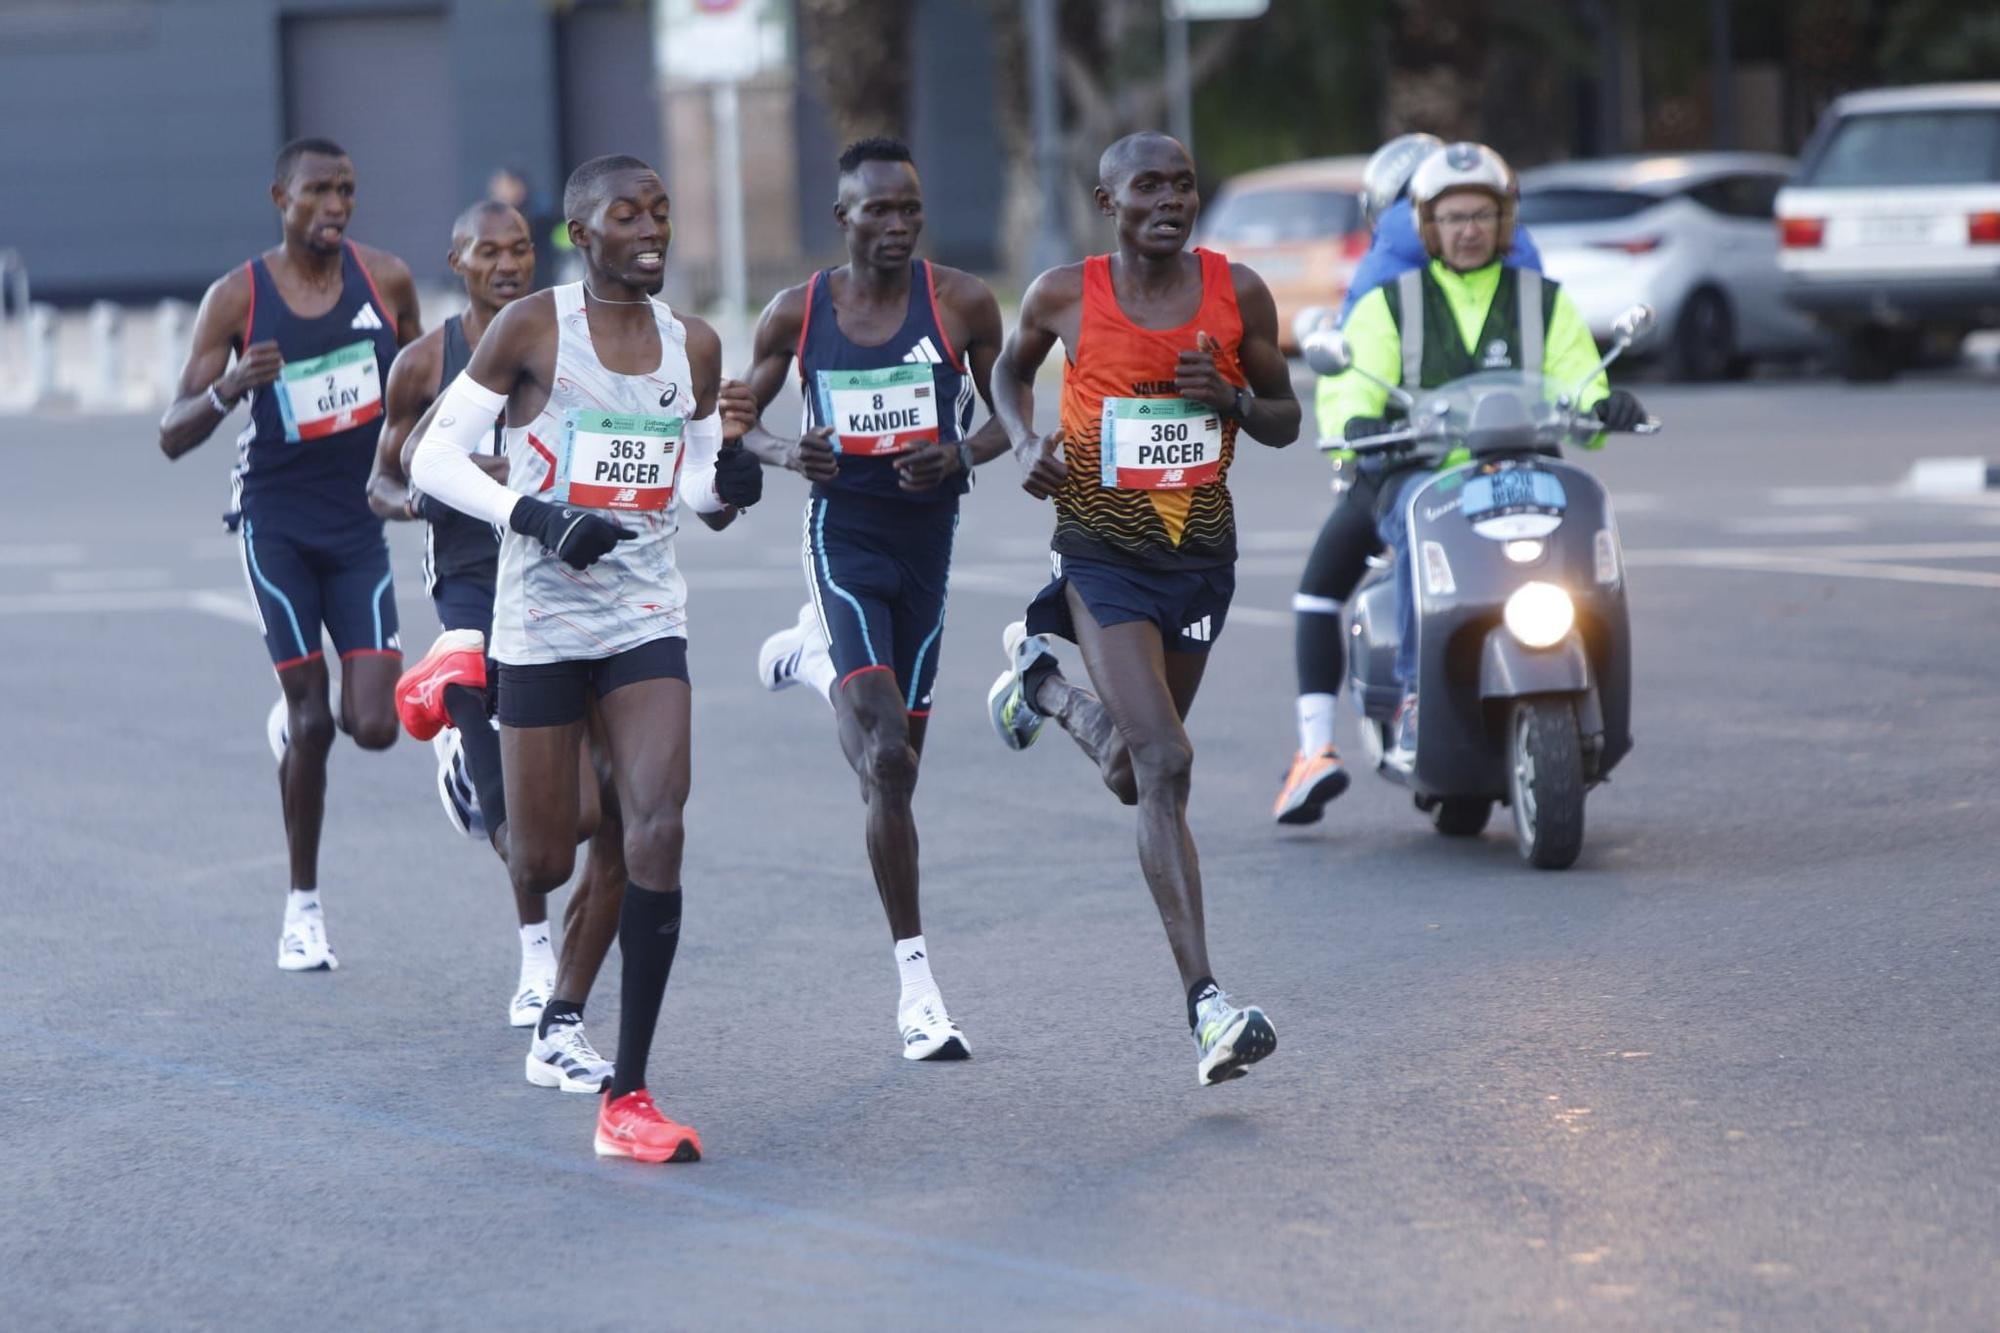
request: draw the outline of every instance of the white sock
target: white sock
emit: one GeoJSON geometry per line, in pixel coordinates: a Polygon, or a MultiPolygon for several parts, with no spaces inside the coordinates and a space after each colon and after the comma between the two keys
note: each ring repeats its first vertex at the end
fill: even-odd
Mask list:
{"type": "Polygon", "coordinates": [[[919,935],[894,942],[894,952],[901,983],[900,1007],[906,1007],[915,1000],[938,991],[931,973],[924,936],[919,935]]]}
{"type": "Polygon", "coordinates": [[[294,888],[288,893],[285,915],[285,919],[289,921],[306,912],[323,912],[317,888],[304,890],[294,888]]]}
{"type": "Polygon", "coordinates": [[[1296,701],[1297,721],[1300,749],[1305,754],[1318,754],[1333,746],[1337,700],[1337,695],[1327,693],[1301,694],[1296,701]]]}
{"type": "Polygon", "coordinates": [[[532,964],[544,965],[542,970],[551,974],[555,969],[555,960],[548,921],[519,927],[522,961],[524,970],[532,964]]]}
{"type": "Polygon", "coordinates": [[[804,654],[797,672],[797,678],[815,690],[831,707],[831,694],[836,678],[835,668],[829,656],[824,651],[804,654]]]}

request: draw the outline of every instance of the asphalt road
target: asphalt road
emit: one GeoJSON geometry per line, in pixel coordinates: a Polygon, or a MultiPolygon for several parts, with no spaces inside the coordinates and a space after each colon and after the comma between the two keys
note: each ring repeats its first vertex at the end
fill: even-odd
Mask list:
{"type": "MultiPolygon", "coordinates": [[[[1277,831],[1267,810],[1292,748],[1289,592],[1328,495],[1315,454],[1249,451],[1234,473],[1245,550],[1238,602],[1194,713],[1195,808],[1218,976],[1271,1011],[1281,1048],[1245,1081],[1199,1090],[1171,962],[1135,864],[1132,822],[1060,736],[1009,755],[983,716],[1001,631],[1042,578],[1048,517],[997,466],[968,502],[922,792],[926,925],[940,982],[977,1055],[954,1067],[898,1059],[889,942],[866,867],[855,789],[818,703],[757,688],[754,648],[800,604],[794,478],[773,476],[764,505],[727,534],[689,533],[697,733],[683,943],[652,1065],[662,1105],[703,1132],[701,1165],[653,1169],[591,1156],[591,1102],[523,1083],[524,1036],[503,1025],[517,951],[499,867],[442,821],[427,746],[335,753],[321,878],[339,973],[283,975],[272,964],[286,871],[262,719],[275,692],[222,528],[227,443],[169,467],[141,418],[0,419],[0,447],[17,500],[0,535],[4,1052],[0,1305],[15,1328],[372,1327],[750,1328],[1983,1329],[2000,1325],[2000,1038],[1995,670],[2000,644],[2000,503],[1904,496],[1896,485],[1919,456],[1998,452],[1992,382],[1943,378],[1869,390],[1786,380],[1701,391],[1641,386],[1670,431],[1596,459],[1620,503],[1636,631],[1636,752],[1592,799],[1582,862],[1562,875],[1523,870],[1501,821],[1472,845],[1438,839],[1398,790],[1364,775],[1317,829],[1277,831]]],[[[420,650],[435,625],[417,579],[417,532],[394,533],[405,641],[420,650]]],[[[616,956],[588,1013],[605,1050],[615,1033],[616,956]]]]}

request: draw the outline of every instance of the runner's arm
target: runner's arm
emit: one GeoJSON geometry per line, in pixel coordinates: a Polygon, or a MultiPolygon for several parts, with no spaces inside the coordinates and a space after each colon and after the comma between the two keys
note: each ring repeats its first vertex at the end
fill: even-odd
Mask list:
{"type": "Polygon", "coordinates": [[[1243,265],[1231,265],[1244,329],[1239,349],[1240,364],[1252,396],[1241,419],[1239,429],[1266,446],[1283,447],[1297,440],[1303,412],[1292,387],[1288,362],[1279,347],[1277,318],[1274,301],[1263,279],[1243,265]]]}
{"type": "Polygon", "coordinates": [[[410,520],[419,517],[417,506],[418,495],[411,486],[403,457],[404,446],[438,393],[441,370],[441,339],[429,336],[403,349],[391,365],[385,390],[385,417],[367,487],[368,504],[375,515],[388,520],[410,520]]]}
{"type": "Polygon", "coordinates": [[[245,271],[237,268],[216,281],[204,296],[196,318],[189,355],[180,376],[174,401],[161,420],[159,443],[168,460],[176,459],[204,442],[228,413],[217,409],[210,397],[210,388],[230,408],[250,390],[275,380],[283,363],[275,341],[267,341],[242,350],[232,367],[231,356],[247,317],[250,296],[249,277],[245,271]]]}
{"type": "Polygon", "coordinates": [[[996,359],[990,377],[992,408],[1022,469],[1023,489],[1038,499],[1051,496],[1066,476],[1066,465],[1059,454],[1060,432],[1039,436],[1033,425],[1035,376],[1059,338],[1059,315],[1081,302],[1081,265],[1048,270],[1033,282],[1024,297],[1018,323],[996,359]]]}
{"type": "Polygon", "coordinates": [[[812,480],[829,480],[838,472],[828,430],[816,430],[799,439],[775,435],[761,424],[761,412],[773,402],[783,388],[803,326],[806,309],[806,288],[802,284],[778,293],[761,313],[753,338],[752,366],[745,378],[754,397],[759,420],[742,439],[742,446],[766,465],[798,471],[812,480]]]}
{"type": "Polygon", "coordinates": [[[472,517],[508,525],[517,503],[532,498],[518,495],[479,467],[471,456],[506,409],[507,398],[524,375],[538,312],[553,317],[553,302],[529,297],[505,307],[483,335],[466,370],[447,386],[412,431],[417,438],[409,474],[414,485],[437,500],[472,517]]]}
{"type": "Polygon", "coordinates": [[[960,442],[940,442],[911,451],[898,461],[899,486],[908,491],[926,491],[964,468],[966,460],[974,467],[1011,452],[1006,430],[992,410],[991,371],[1002,347],[1003,329],[998,303],[984,283],[969,275],[948,269],[941,276],[939,302],[943,310],[955,316],[961,330],[955,346],[990,416],[977,430],[960,442]]]}
{"type": "Polygon", "coordinates": [[[371,270],[377,277],[383,299],[394,308],[398,348],[409,346],[423,335],[420,306],[412,274],[408,267],[400,258],[386,252],[371,250],[371,270]]]}
{"type": "Polygon", "coordinates": [[[743,448],[743,437],[756,423],[760,404],[745,381],[721,379],[721,339],[705,321],[687,318],[687,352],[696,395],[695,410],[683,431],[683,478],[680,491],[708,527],[720,531],[761,495],[761,469],[752,462],[756,456],[743,448]]]}

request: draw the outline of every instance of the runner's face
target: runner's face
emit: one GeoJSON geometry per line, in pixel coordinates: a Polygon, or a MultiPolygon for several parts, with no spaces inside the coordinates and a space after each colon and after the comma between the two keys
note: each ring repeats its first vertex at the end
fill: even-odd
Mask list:
{"type": "Polygon", "coordinates": [[[1193,163],[1177,144],[1155,143],[1137,147],[1126,163],[1125,174],[1110,193],[1099,187],[1099,208],[1114,219],[1122,249],[1153,257],[1167,257],[1182,250],[1190,239],[1200,206],[1193,163]]]}
{"type": "Polygon", "coordinates": [[[533,285],[535,263],[533,246],[527,223],[519,214],[511,211],[480,215],[473,234],[451,257],[451,268],[461,276],[472,303],[495,310],[530,291],[533,285]]]}
{"type": "Polygon", "coordinates": [[[908,265],[923,227],[923,208],[920,183],[912,165],[902,162],[868,161],[843,178],[835,214],[846,235],[850,260],[855,265],[891,269],[908,265]]]}
{"type": "Polygon", "coordinates": [[[355,192],[355,174],[349,158],[307,153],[298,159],[286,184],[272,188],[287,240],[294,245],[321,254],[338,253],[352,214],[355,192]]]}
{"type": "Polygon", "coordinates": [[[605,204],[598,210],[594,226],[586,227],[580,248],[585,251],[594,274],[650,295],[659,293],[664,283],[664,260],[671,233],[669,196],[656,173],[631,171],[609,177],[604,183],[605,204]]]}

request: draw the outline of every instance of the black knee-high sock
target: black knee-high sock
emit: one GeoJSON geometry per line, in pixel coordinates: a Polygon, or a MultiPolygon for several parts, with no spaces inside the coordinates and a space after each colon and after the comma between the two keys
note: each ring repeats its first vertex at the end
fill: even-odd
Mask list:
{"type": "Polygon", "coordinates": [[[1299,610],[1295,612],[1295,662],[1300,694],[1341,694],[1344,682],[1344,643],[1339,612],[1299,610]]]}
{"type": "Polygon", "coordinates": [[[490,724],[486,695],[467,686],[450,685],[444,691],[445,708],[453,724],[460,732],[466,765],[476,792],[486,827],[495,830],[506,822],[504,788],[501,765],[499,736],[490,724]]]}
{"type": "Polygon", "coordinates": [[[622,961],[620,1026],[611,1095],[614,1099],[646,1086],[646,1064],[679,937],[682,906],[682,890],[655,891],[628,880],[619,923],[619,944],[622,961]]]}

